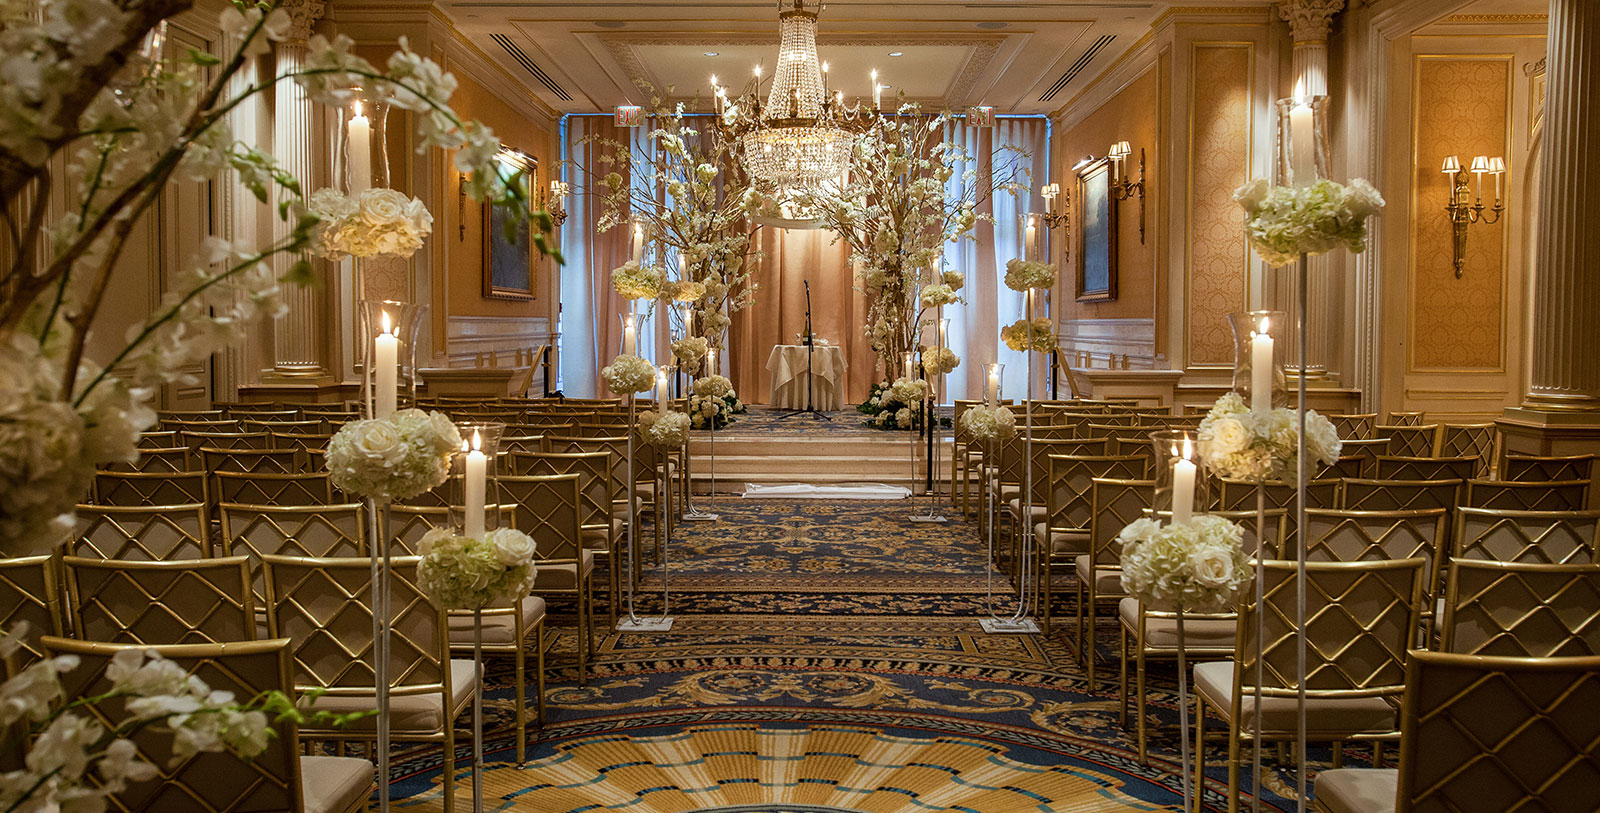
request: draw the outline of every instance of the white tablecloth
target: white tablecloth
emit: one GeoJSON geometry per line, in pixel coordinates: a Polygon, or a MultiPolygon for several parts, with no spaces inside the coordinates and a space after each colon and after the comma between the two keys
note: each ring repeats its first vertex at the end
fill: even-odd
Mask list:
{"type": "MultiPolygon", "coordinates": [[[[800,345],[778,345],[773,348],[766,365],[771,377],[771,394],[769,403],[774,406],[789,409],[804,409],[807,404],[807,347],[800,345]]],[[[843,349],[838,346],[818,346],[813,349],[811,361],[814,384],[812,401],[815,408],[822,411],[835,411],[843,407],[844,377],[847,367],[843,349]]]]}

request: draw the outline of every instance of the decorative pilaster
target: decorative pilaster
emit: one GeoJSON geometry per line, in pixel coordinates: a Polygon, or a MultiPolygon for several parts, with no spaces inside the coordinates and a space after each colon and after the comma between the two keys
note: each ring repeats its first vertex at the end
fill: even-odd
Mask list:
{"type": "Polygon", "coordinates": [[[1345,0],[1288,0],[1278,7],[1281,18],[1289,24],[1294,43],[1292,62],[1293,74],[1307,96],[1326,95],[1328,91],[1328,61],[1327,42],[1333,16],[1344,8],[1345,0]]]}
{"type": "Polygon", "coordinates": [[[1600,92],[1600,5],[1591,0],[1551,0],[1547,46],[1548,81],[1543,122],[1544,155],[1541,167],[1537,254],[1532,317],[1532,358],[1530,388],[1523,405],[1529,410],[1600,412],[1600,295],[1600,201],[1600,108],[1593,101],[1600,92]]]}

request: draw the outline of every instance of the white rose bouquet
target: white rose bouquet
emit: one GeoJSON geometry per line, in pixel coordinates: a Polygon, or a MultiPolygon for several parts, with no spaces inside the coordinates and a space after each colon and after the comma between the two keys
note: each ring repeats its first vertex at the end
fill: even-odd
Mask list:
{"type": "Polygon", "coordinates": [[[705,337],[697,336],[687,336],[672,343],[673,354],[680,367],[691,368],[706,357],[709,347],[708,341],[705,337]]]}
{"type": "Polygon", "coordinates": [[[602,368],[601,377],[609,389],[621,395],[649,392],[655,385],[657,370],[647,361],[635,355],[618,355],[609,366],[602,368]]]}
{"type": "Polygon", "coordinates": [[[962,301],[961,297],[954,288],[941,282],[922,287],[920,303],[927,308],[934,308],[962,301]]]}
{"type": "Polygon", "coordinates": [[[670,296],[674,301],[682,303],[691,303],[702,299],[706,294],[708,290],[706,283],[688,280],[682,280],[675,283],[669,283],[670,296]]]}
{"type": "Polygon", "coordinates": [[[462,439],[455,425],[442,413],[410,409],[398,411],[391,418],[360,420],[345,424],[329,443],[326,459],[326,467],[334,486],[345,492],[373,499],[407,499],[432,489],[447,480],[453,455],[461,448],[462,439]]]}
{"type": "MultiPolygon", "coordinates": [[[[1199,453],[1204,463],[1225,478],[1251,481],[1282,480],[1292,483],[1297,479],[1299,419],[1296,410],[1282,407],[1263,413],[1252,411],[1237,393],[1230,392],[1220,398],[1198,427],[1199,453]]],[[[1337,461],[1343,447],[1332,421],[1309,409],[1306,418],[1307,451],[1313,465],[1327,465],[1337,461]]]]}
{"type": "Polygon", "coordinates": [[[1357,178],[1346,186],[1326,179],[1301,187],[1270,186],[1264,179],[1255,179],[1238,189],[1233,197],[1245,211],[1250,242],[1263,259],[1274,265],[1284,265],[1294,261],[1302,254],[1316,255],[1343,246],[1357,254],[1365,250],[1367,238],[1365,220],[1386,205],[1384,199],[1366,180],[1357,178]]]}
{"type": "Polygon", "coordinates": [[[1026,319],[1021,319],[1001,329],[1001,339],[1012,350],[1021,351],[1030,349],[1040,352],[1049,352],[1058,345],[1051,320],[1047,318],[1038,318],[1029,323],[1026,319]]]}
{"type": "Polygon", "coordinates": [[[923,368],[926,375],[931,376],[950,373],[958,367],[962,358],[949,348],[925,350],[923,358],[923,368]]]}
{"type": "Polygon", "coordinates": [[[959,291],[964,287],[965,281],[965,276],[963,272],[953,269],[948,269],[941,272],[940,279],[943,284],[954,290],[959,291]]]}
{"type": "Polygon", "coordinates": [[[1197,515],[1182,523],[1163,525],[1152,519],[1138,519],[1124,528],[1117,538],[1122,545],[1122,585],[1128,593],[1153,609],[1203,612],[1227,611],[1236,603],[1241,589],[1251,576],[1248,559],[1243,550],[1243,529],[1231,520],[1209,515],[1197,515]]]}
{"type": "Polygon", "coordinates": [[[695,395],[717,398],[723,398],[733,394],[734,390],[730,380],[726,377],[721,375],[712,375],[696,379],[693,386],[693,390],[695,395]]]}
{"type": "Polygon", "coordinates": [[[683,447],[688,441],[691,424],[690,415],[676,411],[669,411],[664,414],[651,410],[641,414],[639,423],[641,435],[645,442],[662,449],[674,449],[683,447]]]}
{"type": "Polygon", "coordinates": [[[962,427],[971,438],[981,443],[1008,440],[1016,435],[1015,416],[1010,409],[1003,406],[992,407],[980,405],[967,408],[962,414],[961,421],[962,427]]]}
{"type": "Polygon", "coordinates": [[[611,271],[611,280],[614,290],[625,299],[633,300],[638,299],[654,300],[660,297],[666,280],[660,269],[644,267],[637,261],[631,260],[611,271]]]}
{"type": "Polygon", "coordinates": [[[902,377],[893,382],[890,388],[890,399],[903,404],[919,404],[928,397],[929,389],[928,384],[925,380],[902,377]]]}
{"type": "Polygon", "coordinates": [[[421,201],[392,189],[380,188],[368,189],[348,198],[336,189],[324,188],[311,195],[308,207],[320,220],[313,241],[313,249],[323,257],[336,260],[348,256],[365,258],[380,255],[408,257],[416,252],[431,233],[433,218],[421,201]]]}
{"type": "Polygon", "coordinates": [[[1031,289],[1052,287],[1057,279],[1056,266],[1042,262],[1014,258],[1007,262],[1004,282],[1007,287],[1015,291],[1024,292],[1031,289]]]}
{"type": "Polygon", "coordinates": [[[470,610],[510,605],[531,593],[536,574],[533,559],[536,549],[534,540],[526,534],[508,527],[486,532],[481,538],[455,535],[447,528],[434,528],[424,535],[417,546],[422,558],[418,567],[418,577],[423,590],[445,609],[470,610]]]}

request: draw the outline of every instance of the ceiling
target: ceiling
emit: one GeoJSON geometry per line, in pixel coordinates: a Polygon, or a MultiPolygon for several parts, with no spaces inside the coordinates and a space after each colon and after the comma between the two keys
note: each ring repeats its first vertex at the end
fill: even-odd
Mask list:
{"type": "MultiPolygon", "coordinates": [[[[1047,113],[1059,108],[1145,35],[1173,0],[1082,0],[1078,2],[975,0],[834,0],[828,3],[819,23],[818,54],[830,64],[830,85],[852,98],[870,95],[869,70],[877,69],[890,94],[903,92],[911,99],[953,108],[986,103],[1002,113],[1047,113]]],[[[774,0],[595,0],[457,0],[440,4],[458,28],[502,64],[544,102],[562,113],[606,112],[619,104],[648,104],[650,86],[674,99],[706,98],[711,74],[725,84],[741,89],[758,62],[770,69],[776,56],[778,25],[774,0]]],[[[1211,0],[1211,5],[1260,5],[1260,0],[1211,0]]]]}

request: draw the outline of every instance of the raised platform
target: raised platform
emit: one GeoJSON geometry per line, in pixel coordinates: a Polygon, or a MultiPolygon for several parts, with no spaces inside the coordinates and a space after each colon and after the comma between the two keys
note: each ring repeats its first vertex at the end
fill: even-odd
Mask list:
{"type": "MultiPolygon", "coordinates": [[[[911,432],[873,429],[862,425],[865,416],[851,409],[830,413],[832,422],[801,416],[780,420],[786,411],[752,405],[749,412],[727,428],[716,432],[715,447],[716,482],[718,492],[741,490],[744,483],[768,484],[791,483],[825,484],[870,482],[912,487],[911,432]]],[[[690,440],[692,481],[697,492],[710,490],[711,432],[694,431],[690,440]]],[[[941,489],[948,478],[951,440],[947,431],[940,441],[938,471],[934,472],[941,489]]],[[[925,446],[918,450],[917,477],[919,484],[926,475],[925,446]]]]}

